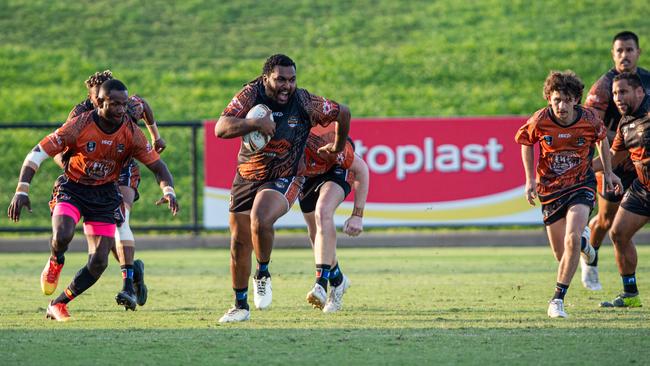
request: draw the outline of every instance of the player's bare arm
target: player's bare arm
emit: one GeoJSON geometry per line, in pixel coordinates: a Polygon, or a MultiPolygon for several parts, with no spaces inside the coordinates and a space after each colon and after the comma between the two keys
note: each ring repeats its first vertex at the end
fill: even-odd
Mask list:
{"type": "Polygon", "coordinates": [[[146,166],[154,173],[154,174],[162,190],[163,194],[162,198],[157,201],[155,205],[160,205],[167,202],[168,207],[174,216],[178,213],[179,207],[176,197],[173,185],[173,178],[167,166],[162,159],[160,159],[146,166]]]}
{"type": "Polygon", "coordinates": [[[27,207],[30,213],[32,212],[31,205],[29,198],[29,190],[31,182],[41,163],[50,156],[37,144],[26,157],[23,163],[18,181],[17,187],[13,198],[8,209],[8,216],[12,221],[17,222],[19,221],[22,208],[27,207]]]}
{"type": "Polygon", "coordinates": [[[254,119],[250,118],[240,118],[229,116],[221,116],[217,122],[215,129],[216,137],[229,139],[232,138],[240,137],[254,131],[258,131],[267,136],[273,136],[275,132],[276,124],[271,118],[271,113],[269,112],[262,118],[258,118],[254,119]]]}
{"type": "Polygon", "coordinates": [[[327,144],[318,149],[317,154],[336,154],[344,150],[347,139],[349,133],[350,125],[351,114],[349,108],[344,105],[340,105],[338,114],[337,119],[335,141],[327,144]]]}
{"type": "Polygon", "coordinates": [[[141,98],[143,107],[143,118],[146,127],[150,135],[152,140],[152,144],[156,152],[161,153],[166,147],[166,142],[161,136],[158,129],[154,116],[153,111],[150,106],[145,100],[141,98]]]}
{"type": "Polygon", "coordinates": [[[522,145],[521,150],[522,160],[524,167],[526,177],[526,181],[525,190],[526,197],[530,205],[535,206],[535,201],[534,201],[537,196],[536,187],[537,185],[534,167],[534,145],[522,145]]]}
{"type": "Polygon", "coordinates": [[[610,147],[607,138],[599,141],[596,144],[599,155],[603,169],[603,178],[604,180],[603,189],[607,191],[614,191],[618,194],[622,193],[623,187],[620,178],[615,175],[612,171],[612,167],[610,147]]]}
{"type": "Polygon", "coordinates": [[[355,154],[354,160],[349,170],[354,174],[353,188],[355,193],[353,210],[351,216],[344,222],[343,231],[350,236],[357,236],[363,232],[363,214],[369,189],[369,170],[366,163],[361,158],[355,154]]]}

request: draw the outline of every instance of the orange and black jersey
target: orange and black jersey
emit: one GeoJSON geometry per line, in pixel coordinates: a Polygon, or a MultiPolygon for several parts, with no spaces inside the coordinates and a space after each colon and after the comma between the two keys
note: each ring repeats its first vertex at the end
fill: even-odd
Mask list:
{"type": "Polygon", "coordinates": [[[595,176],[592,166],[592,160],[594,153],[594,143],[606,138],[606,130],[603,123],[596,115],[594,111],[577,105],[576,110],[577,114],[575,122],[567,126],[561,126],[549,106],[538,111],[518,130],[515,139],[519,144],[531,146],[539,142],[540,154],[537,169],[537,185],[536,189],[542,203],[549,202],[576,189],[582,188],[586,185],[595,185],[595,176]]]}
{"type": "Polygon", "coordinates": [[[67,149],[70,156],[69,160],[65,163],[65,175],[72,181],[86,185],[99,185],[117,181],[122,167],[127,161],[133,157],[147,165],[159,160],[159,155],[149,143],[143,133],[127,114],[119,128],[114,132],[109,134],[100,129],[98,123],[100,117],[96,109],[81,114],[69,120],[54,132],[42,139],[39,145],[49,156],[53,156],[67,149]]]}
{"type": "Polygon", "coordinates": [[[258,104],[266,104],[272,111],[276,126],[275,133],[269,143],[262,149],[258,151],[252,151],[241,144],[238,156],[238,172],[245,180],[266,181],[282,177],[289,177],[299,175],[304,171],[304,165],[303,156],[308,136],[311,128],[317,125],[327,126],[336,119],[339,113],[339,104],[331,100],[311,94],[305,89],[297,88],[286,105],[279,105],[267,97],[261,80],[257,80],[244,86],[242,90],[238,92],[223,112],[222,116],[244,118],[252,107],[258,104]]]}
{"type": "Polygon", "coordinates": [[[650,173],[648,170],[650,166],[650,97],[646,95],[641,105],[633,114],[624,116],[620,120],[619,127],[612,146],[612,150],[617,151],[623,151],[628,150],[630,153],[630,158],[634,164],[639,181],[644,185],[646,189],[650,190],[650,173]]]}
{"type": "MultiPolygon", "coordinates": [[[[613,80],[619,73],[614,67],[598,79],[591,88],[585,101],[585,107],[593,108],[605,113],[604,115],[603,122],[608,129],[615,133],[617,129],[621,116],[613,100],[612,88],[613,84],[613,80]]],[[[638,66],[637,73],[641,80],[645,90],[646,95],[650,95],[650,72],[638,66]]]]}
{"type": "Polygon", "coordinates": [[[314,177],[326,173],[333,167],[337,165],[347,170],[352,164],[354,160],[354,147],[352,141],[348,137],[344,150],[336,155],[329,155],[328,158],[324,158],[317,153],[318,149],[327,144],[334,142],[336,133],[333,124],[326,127],[317,126],[312,129],[308,138],[305,151],[305,171],[303,175],[309,177],[314,177]]]}
{"type": "MultiPolygon", "coordinates": [[[[130,96],[127,102],[127,113],[129,114],[133,121],[138,121],[144,118],[144,100],[137,95],[132,95],[134,96],[130,96]]],[[[83,101],[75,106],[69,113],[67,120],[71,119],[81,114],[96,109],[92,102],[89,98],[88,98],[83,101]]]]}

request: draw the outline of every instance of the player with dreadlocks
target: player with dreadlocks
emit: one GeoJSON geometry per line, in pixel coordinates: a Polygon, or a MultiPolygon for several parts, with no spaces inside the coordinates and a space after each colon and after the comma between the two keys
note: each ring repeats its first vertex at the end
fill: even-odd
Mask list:
{"type": "MultiPolygon", "coordinates": [[[[130,159],[123,167],[119,176],[119,189],[123,199],[122,209],[125,220],[123,224],[116,229],[116,245],[112,250],[115,257],[120,263],[123,281],[123,289],[116,296],[116,300],[119,305],[124,305],[126,309],[135,310],[136,304],[141,306],[145,304],[147,299],[147,288],[144,282],[144,264],[141,259],[134,260],[135,248],[135,242],[133,234],[129,226],[130,212],[134,203],[139,197],[138,188],[140,181],[140,170],[134,159],[130,159]]],[[[166,148],[166,142],[160,135],[153,114],[152,110],[146,101],[137,95],[128,98],[127,112],[134,121],[144,120],[152,140],[155,151],[160,153],[166,148]]],[[[68,121],[81,114],[99,107],[98,95],[101,85],[108,80],[114,79],[111,70],[106,70],[101,72],[97,72],[90,76],[85,82],[88,92],[88,98],[76,105],[68,115],[68,121]]],[[[69,161],[68,151],[56,156],[55,161],[63,168],[69,161]]],[[[89,246],[89,255],[93,255],[94,246],[89,246]]]]}

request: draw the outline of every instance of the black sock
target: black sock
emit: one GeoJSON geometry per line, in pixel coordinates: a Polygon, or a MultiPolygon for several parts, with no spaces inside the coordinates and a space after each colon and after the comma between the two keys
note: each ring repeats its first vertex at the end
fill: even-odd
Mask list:
{"type": "Polygon", "coordinates": [[[78,271],[73,280],[63,292],[54,300],[54,304],[62,302],[66,304],[92,286],[98,279],[91,274],[87,266],[85,266],[79,271],[78,271]]]}
{"type": "Polygon", "coordinates": [[[625,275],[621,275],[624,289],[624,292],[634,294],[638,293],[638,290],[636,280],[635,273],[631,273],[633,274],[625,275]]]}
{"type": "Polygon", "coordinates": [[[585,249],[589,244],[584,236],[581,236],[581,249],[579,250],[584,251],[585,249]]]}
{"type": "Polygon", "coordinates": [[[136,271],[135,268],[135,264],[134,266],[133,281],[136,282],[140,282],[142,281],[143,273],[139,270],[136,271]]]}
{"type": "Polygon", "coordinates": [[[121,265],[121,270],[123,281],[123,291],[125,291],[132,294],[136,292],[135,291],[133,285],[134,280],[133,277],[133,265],[123,265],[122,267],[121,265]]]}
{"type": "Polygon", "coordinates": [[[597,267],[598,263],[598,259],[599,255],[598,256],[599,248],[594,248],[596,253],[596,255],[594,261],[590,264],[587,265],[590,266],[597,267]]]}
{"type": "Polygon", "coordinates": [[[556,283],[555,291],[554,295],[552,299],[559,299],[564,300],[564,298],[568,289],[569,285],[562,284],[558,282],[559,283],[556,283]]]}
{"type": "Polygon", "coordinates": [[[330,274],[330,270],[331,266],[330,265],[322,264],[317,264],[316,267],[316,283],[317,283],[322,286],[325,290],[327,290],[327,286],[330,274]]]}
{"type": "Polygon", "coordinates": [[[241,289],[237,289],[233,288],[233,289],[235,293],[235,307],[239,309],[244,309],[249,310],[249,306],[247,300],[247,295],[248,287],[241,289]]]}
{"type": "Polygon", "coordinates": [[[268,269],[268,268],[270,261],[264,262],[259,262],[258,260],[256,272],[255,273],[254,278],[258,279],[264,277],[271,277],[270,273],[268,269]]]}
{"type": "Polygon", "coordinates": [[[56,263],[61,265],[65,263],[65,259],[64,252],[57,252],[52,249],[51,252],[51,260],[57,261],[56,262],[56,263]]]}
{"type": "Polygon", "coordinates": [[[329,281],[330,285],[335,287],[340,285],[342,283],[343,279],[343,274],[341,270],[340,269],[338,261],[331,269],[330,272],[330,277],[329,281]]]}

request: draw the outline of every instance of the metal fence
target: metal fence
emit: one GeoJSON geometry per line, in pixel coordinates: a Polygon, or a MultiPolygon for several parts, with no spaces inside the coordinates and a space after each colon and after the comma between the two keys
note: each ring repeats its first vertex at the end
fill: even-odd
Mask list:
{"type": "MultiPolygon", "coordinates": [[[[189,188],[191,199],[189,218],[180,224],[147,224],[139,225],[135,223],[131,226],[134,231],[169,231],[190,232],[196,235],[203,229],[199,214],[199,194],[198,185],[199,174],[198,163],[201,156],[198,147],[198,131],[204,127],[203,121],[188,121],[184,122],[158,122],[163,135],[166,128],[175,128],[190,129],[189,144],[189,153],[190,157],[189,174],[191,179],[189,188]]],[[[50,123],[25,123],[0,123],[0,133],[6,134],[15,131],[48,130],[52,131],[60,126],[60,124],[50,123]]],[[[4,220],[4,224],[0,224],[0,232],[51,232],[51,226],[42,224],[25,226],[7,225],[8,220],[4,220]]],[[[4,173],[4,169],[18,170],[21,163],[13,160],[13,164],[4,164],[17,166],[3,167],[3,175],[12,187],[18,175],[12,172],[10,176],[4,173]]],[[[20,139],[22,135],[16,136],[11,136],[2,139],[8,144],[12,143],[11,138],[20,139]]],[[[20,161],[24,158],[23,152],[11,152],[11,155],[19,155],[20,161]]],[[[5,192],[2,203],[8,196],[12,196],[11,192],[5,192]]],[[[38,140],[34,140],[32,146],[36,144],[38,140]]],[[[168,145],[174,143],[174,141],[168,141],[168,145]]],[[[31,134],[29,138],[31,143],[32,138],[31,134]]]]}

